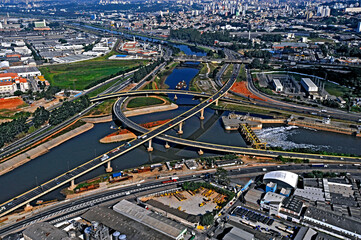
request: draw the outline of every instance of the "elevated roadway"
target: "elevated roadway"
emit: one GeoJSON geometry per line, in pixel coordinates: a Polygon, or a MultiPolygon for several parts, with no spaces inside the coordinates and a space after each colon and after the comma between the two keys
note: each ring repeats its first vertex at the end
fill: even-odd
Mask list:
{"type": "Polygon", "coordinates": [[[166,123],[153,130],[148,132],[140,138],[138,138],[120,146],[79,166],[55,178],[14,198],[0,205],[0,217],[1,217],[11,212],[52,191],[70,182],[73,184],[75,179],[79,177],[128,152],[148,142],[151,146],[151,140],[185,121],[201,111],[223,96],[232,86],[237,79],[233,76],[222,88],[207,99],[203,101],[189,110],[183,113],[166,123]]]}

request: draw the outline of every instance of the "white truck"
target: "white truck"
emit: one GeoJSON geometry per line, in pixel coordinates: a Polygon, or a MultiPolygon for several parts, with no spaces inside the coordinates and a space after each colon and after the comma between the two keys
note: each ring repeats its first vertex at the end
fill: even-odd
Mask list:
{"type": "Polygon", "coordinates": [[[105,154],[101,157],[101,161],[104,161],[110,157],[106,154],[105,154]]]}

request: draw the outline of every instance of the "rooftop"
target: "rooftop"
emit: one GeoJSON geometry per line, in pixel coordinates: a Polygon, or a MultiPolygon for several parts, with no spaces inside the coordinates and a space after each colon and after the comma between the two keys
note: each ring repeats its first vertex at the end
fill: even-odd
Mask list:
{"type": "Polygon", "coordinates": [[[121,232],[126,235],[127,235],[127,239],[132,240],[146,239],[153,240],[163,239],[167,240],[168,239],[173,239],[151,228],[142,224],[115,211],[106,207],[100,206],[102,207],[93,207],[81,216],[81,217],[90,222],[95,221],[103,224],[114,230],[121,232]]]}

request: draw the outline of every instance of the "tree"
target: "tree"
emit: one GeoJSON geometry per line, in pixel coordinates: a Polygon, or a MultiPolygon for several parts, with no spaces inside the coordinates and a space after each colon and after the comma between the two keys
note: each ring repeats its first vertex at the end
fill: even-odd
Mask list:
{"type": "Polygon", "coordinates": [[[260,68],[261,67],[261,63],[259,59],[258,58],[254,58],[256,59],[253,59],[250,65],[250,68],[260,68]]]}
{"type": "Polygon", "coordinates": [[[34,113],[33,124],[34,122],[34,127],[37,128],[41,126],[43,124],[48,120],[50,115],[49,111],[48,111],[42,106],[40,107],[38,107],[34,113]]]}
{"type": "Polygon", "coordinates": [[[218,167],[214,176],[217,182],[221,184],[228,185],[230,181],[228,177],[228,171],[223,168],[219,167],[219,169],[218,167]]]}
{"type": "Polygon", "coordinates": [[[59,42],[63,44],[67,43],[67,40],[61,38],[61,39],[58,40],[59,42]]]}
{"type": "Polygon", "coordinates": [[[20,90],[18,90],[14,92],[14,95],[16,96],[20,96],[24,93],[20,90]]]}
{"type": "Polygon", "coordinates": [[[202,216],[200,222],[201,225],[204,226],[212,225],[214,221],[214,215],[213,217],[212,213],[208,213],[210,212],[207,213],[203,215],[202,216]]]}

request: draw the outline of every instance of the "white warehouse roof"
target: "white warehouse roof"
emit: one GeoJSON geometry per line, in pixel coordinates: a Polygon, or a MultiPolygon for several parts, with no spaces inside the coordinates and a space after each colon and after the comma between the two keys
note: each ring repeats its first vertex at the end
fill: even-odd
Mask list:
{"type": "Polygon", "coordinates": [[[275,180],[283,182],[289,185],[294,188],[296,188],[298,181],[298,175],[294,173],[286,171],[273,171],[265,174],[263,179],[265,180],[269,180],[270,181],[275,180]]]}
{"type": "Polygon", "coordinates": [[[302,78],[301,81],[301,86],[302,84],[304,88],[309,92],[317,92],[318,90],[318,88],[316,84],[309,78],[302,78]]]}

